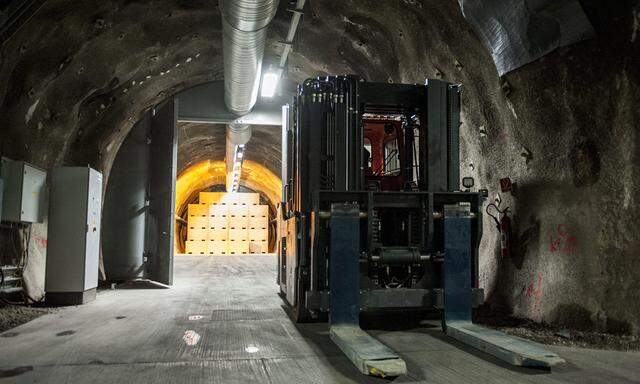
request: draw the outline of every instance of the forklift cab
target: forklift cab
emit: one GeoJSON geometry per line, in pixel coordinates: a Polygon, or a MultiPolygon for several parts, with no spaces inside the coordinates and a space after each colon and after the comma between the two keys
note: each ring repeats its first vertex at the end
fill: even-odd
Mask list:
{"type": "Polygon", "coordinates": [[[373,191],[398,191],[415,189],[415,182],[417,175],[415,171],[418,165],[416,148],[410,148],[415,141],[418,131],[413,124],[407,122],[411,119],[401,115],[377,116],[364,115],[363,120],[363,157],[364,177],[366,190],[373,191]]]}

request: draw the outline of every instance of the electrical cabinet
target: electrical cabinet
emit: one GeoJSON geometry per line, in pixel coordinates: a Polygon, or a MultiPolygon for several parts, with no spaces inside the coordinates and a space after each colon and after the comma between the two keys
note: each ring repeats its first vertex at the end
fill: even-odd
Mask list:
{"type": "Polygon", "coordinates": [[[51,193],[48,223],[48,242],[45,287],[47,301],[53,304],[72,305],[85,303],[95,298],[98,279],[102,185],[102,174],[90,168],[76,167],[60,167],[53,170],[51,180],[51,193]]]}
{"type": "Polygon", "coordinates": [[[1,220],[3,221],[32,223],[37,222],[42,222],[44,206],[46,182],[47,173],[43,170],[35,166],[23,161],[15,161],[5,158],[1,158],[0,169],[0,177],[4,181],[2,200],[1,220]]]}

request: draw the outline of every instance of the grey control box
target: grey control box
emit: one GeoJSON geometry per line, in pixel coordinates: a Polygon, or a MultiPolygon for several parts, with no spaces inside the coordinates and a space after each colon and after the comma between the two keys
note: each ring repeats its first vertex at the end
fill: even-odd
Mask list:
{"type": "Polygon", "coordinates": [[[0,162],[0,177],[3,181],[1,221],[34,223],[43,221],[45,202],[46,179],[47,173],[42,169],[31,164],[21,161],[14,161],[7,158],[2,158],[0,162]]]}
{"type": "Polygon", "coordinates": [[[95,299],[98,281],[102,196],[102,174],[94,169],[83,167],[56,167],[51,174],[51,189],[48,222],[48,245],[46,263],[45,289],[47,302],[56,305],[79,305],[95,299]]]}

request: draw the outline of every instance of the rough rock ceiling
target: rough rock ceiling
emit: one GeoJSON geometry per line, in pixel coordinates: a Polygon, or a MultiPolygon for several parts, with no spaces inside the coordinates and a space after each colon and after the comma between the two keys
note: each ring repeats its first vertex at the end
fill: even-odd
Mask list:
{"type": "MultiPolygon", "coordinates": [[[[216,1],[121,1],[85,2],[50,0],[3,46],[0,80],[1,124],[6,127],[2,134],[3,150],[7,155],[32,161],[47,166],[58,164],[91,164],[107,172],[121,140],[143,111],[170,95],[197,83],[220,78],[222,72],[220,18],[216,1]]],[[[444,76],[443,69],[432,64],[442,55],[450,59],[449,47],[438,37],[444,34],[454,35],[464,23],[457,4],[433,7],[425,1],[381,1],[311,1],[290,60],[290,75],[294,82],[321,73],[357,73],[371,80],[386,81],[420,81],[427,76],[444,76]]],[[[274,60],[289,23],[288,2],[282,1],[280,10],[271,28],[266,56],[274,60]]],[[[474,53],[483,56],[491,71],[488,57],[474,38],[474,53]]],[[[464,28],[465,33],[472,38],[471,30],[464,28]]]]}
{"type": "MultiPolygon", "coordinates": [[[[178,130],[178,175],[190,166],[206,160],[222,160],[225,156],[225,135],[226,125],[220,124],[179,123],[178,130]]],[[[276,175],[280,175],[281,157],[281,126],[252,126],[252,138],[247,145],[246,158],[264,166],[276,175]]]]}

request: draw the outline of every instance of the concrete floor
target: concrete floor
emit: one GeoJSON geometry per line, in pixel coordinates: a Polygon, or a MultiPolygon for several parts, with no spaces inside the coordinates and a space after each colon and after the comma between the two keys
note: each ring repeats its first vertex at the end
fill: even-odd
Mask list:
{"type": "MultiPolygon", "coordinates": [[[[329,339],[326,324],[294,325],[282,310],[275,283],[275,258],[270,256],[206,257],[178,256],[176,260],[175,285],[172,289],[102,291],[95,302],[79,307],[71,307],[42,317],[0,335],[0,383],[276,383],[379,383],[385,380],[361,376],[329,339]]],[[[408,364],[409,376],[397,378],[394,382],[455,383],[633,383],[640,382],[640,353],[633,353],[550,347],[562,355],[569,363],[549,371],[513,368],[449,339],[435,327],[398,331],[370,331],[375,336],[401,354],[408,364]]]]}

